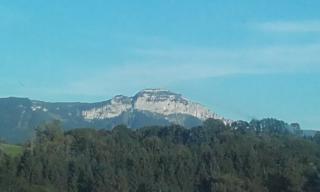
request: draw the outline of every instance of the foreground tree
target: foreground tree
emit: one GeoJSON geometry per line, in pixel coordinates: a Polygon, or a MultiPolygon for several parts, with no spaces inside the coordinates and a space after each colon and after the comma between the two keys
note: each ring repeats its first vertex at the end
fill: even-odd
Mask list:
{"type": "Polygon", "coordinates": [[[287,124],[273,120],[241,122],[229,126],[218,120],[210,119],[205,122],[204,126],[187,129],[176,125],[164,127],[147,127],[136,130],[129,129],[125,126],[119,126],[111,130],[79,129],[63,132],[58,122],[44,125],[37,129],[36,138],[26,146],[22,155],[13,159],[0,151],[0,191],[12,191],[68,191],[72,192],[81,191],[85,192],[90,191],[96,192],[105,191],[187,191],[212,191],[217,192],[236,191],[269,192],[292,191],[319,191],[320,187],[319,177],[320,163],[320,147],[317,136],[311,140],[304,139],[293,134],[287,134],[283,129],[287,124]]]}

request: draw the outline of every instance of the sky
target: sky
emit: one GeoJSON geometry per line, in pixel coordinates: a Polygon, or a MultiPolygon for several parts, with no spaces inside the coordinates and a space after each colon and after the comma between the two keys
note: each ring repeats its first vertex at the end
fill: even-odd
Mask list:
{"type": "Polygon", "coordinates": [[[33,0],[0,0],[0,97],[26,97],[39,100],[52,101],[70,101],[93,102],[110,99],[115,95],[121,94],[130,96],[145,88],[162,88],[177,92],[192,100],[203,104],[213,111],[227,118],[249,120],[253,118],[273,117],[290,122],[299,122],[304,129],[320,129],[320,1],[316,0],[201,0],[89,0],[55,0],[51,1],[33,0]]]}

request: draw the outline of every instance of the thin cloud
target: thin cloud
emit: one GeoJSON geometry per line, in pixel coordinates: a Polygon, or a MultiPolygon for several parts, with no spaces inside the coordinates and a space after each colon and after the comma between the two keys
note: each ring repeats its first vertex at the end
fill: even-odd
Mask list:
{"type": "Polygon", "coordinates": [[[238,49],[227,49],[196,47],[185,47],[173,46],[157,48],[145,48],[133,49],[129,55],[133,55],[132,57],[128,57],[125,62],[121,64],[107,65],[93,68],[88,65],[85,73],[77,75],[61,84],[53,86],[42,85],[19,87],[21,93],[28,93],[28,96],[40,94],[44,92],[52,97],[71,96],[76,96],[88,98],[108,98],[118,94],[125,94],[132,95],[135,91],[148,87],[170,87],[171,85],[214,77],[235,75],[242,74],[261,74],[284,73],[320,73],[320,44],[305,44],[300,46],[285,46],[255,47],[250,47],[238,49]]]}
{"type": "Polygon", "coordinates": [[[255,27],[263,31],[274,32],[297,33],[316,32],[320,32],[320,21],[276,21],[272,22],[268,22],[256,24],[255,27]]]}
{"type": "Polygon", "coordinates": [[[120,87],[124,90],[135,90],[146,87],[166,87],[172,84],[185,81],[240,74],[255,74],[278,73],[293,73],[320,72],[320,54],[320,43],[300,46],[280,46],[256,48],[230,49],[190,48],[144,49],[135,49],[135,59],[129,58],[125,65],[114,65],[112,68],[108,67],[90,71],[87,72],[86,76],[79,79],[68,84],[66,90],[79,94],[92,93],[104,95],[109,90],[116,90],[120,87]]]}
{"type": "Polygon", "coordinates": [[[287,46],[283,46],[255,47],[236,49],[197,48],[186,48],[164,49],[138,49],[136,54],[140,54],[142,58],[147,58],[147,63],[154,62],[162,66],[166,64],[173,65],[185,65],[190,67],[182,67],[182,69],[192,69],[196,72],[203,69],[203,74],[207,74],[208,76],[227,75],[237,73],[284,72],[290,72],[294,71],[298,72],[302,71],[319,69],[320,58],[319,54],[320,48],[320,44],[304,44],[306,45],[287,46]]]}

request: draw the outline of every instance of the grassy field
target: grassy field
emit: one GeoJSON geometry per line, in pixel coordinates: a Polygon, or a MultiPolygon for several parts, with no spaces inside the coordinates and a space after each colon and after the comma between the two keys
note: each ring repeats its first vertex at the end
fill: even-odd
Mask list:
{"type": "Polygon", "coordinates": [[[11,157],[15,157],[18,156],[22,154],[22,147],[17,145],[5,144],[0,143],[0,150],[1,150],[8,155],[13,156],[11,157]]]}

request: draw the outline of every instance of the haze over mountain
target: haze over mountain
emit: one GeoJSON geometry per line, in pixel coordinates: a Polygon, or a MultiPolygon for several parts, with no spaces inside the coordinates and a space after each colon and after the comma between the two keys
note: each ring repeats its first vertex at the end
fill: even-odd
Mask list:
{"type": "Polygon", "coordinates": [[[77,102],[67,103],[54,103],[32,100],[25,98],[6,98],[0,99],[0,133],[3,139],[13,142],[22,141],[32,136],[33,129],[42,123],[57,120],[61,121],[66,129],[70,129],[82,127],[103,128],[110,129],[119,124],[124,124],[131,128],[136,128],[153,125],[161,125],[178,124],[189,128],[196,126],[201,125],[203,121],[209,118],[219,119],[223,120],[226,124],[230,122],[198,103],[193,102],[176,93],[161,89],[146,89],[139,92],[135,95],[131,97],[120,95],[115,96],[111,100],[95,103],[81,103],[77,102]]]}

